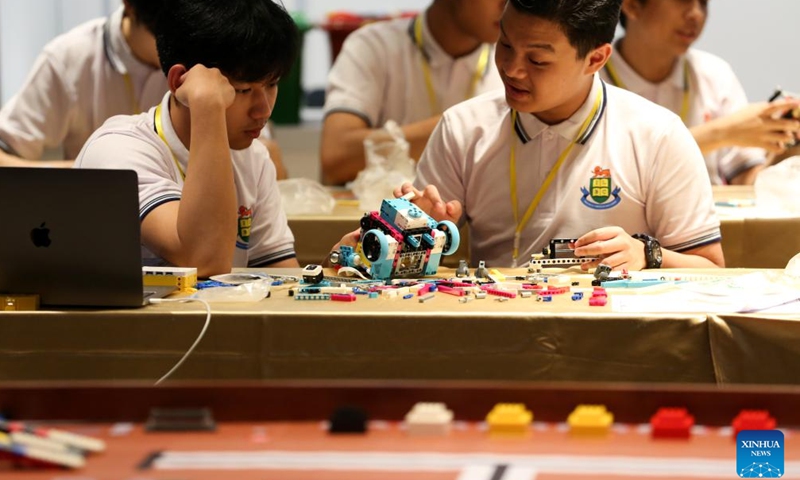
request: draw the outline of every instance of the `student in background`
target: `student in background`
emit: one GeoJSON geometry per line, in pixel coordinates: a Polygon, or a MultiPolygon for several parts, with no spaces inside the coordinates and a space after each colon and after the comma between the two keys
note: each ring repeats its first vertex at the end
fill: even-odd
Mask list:
{"type": "MultiPolygon", "coordinates": [[[[128,115],[142,112],[159,103],[167,89],[167,82],[160,67],[153,29],[163,5],[163,0],[124,0],[123,5],[108,18],[93,19],[48,42],[37,59],[23,87],[0,111],[0,166],[55,167],[70,166],[86,140],[107,119],[115,115],[128,115]],[[61,147],[64,160],[41,161],[45,150],[61,147]]],[[[262,139],[269,149],[280,178],[287,177],[279,146],[265,133],[262,139]]]]}
{"type": "Polygon", "coordinates": [[[375,23],[361,28],[348,37],[329,74],[320,152],[323,181],[329,184],[343,184],[354,179],[359,171],[365,168],[364,138],[390,120],[397,121],[409,143],[411,158],[418,159],[430,135],[445,109],[473,96],[502,87],[493,63],[494,48],[499,32],[499,20],[505,0],[435,0],[424,12],[414,18],[375,23]]]}
{"type": "Polygon", "coordinates": [[[469,224],[472,264],[482,260],[494,267],[522,266],[554,238],[576,238],[574,255],[600,259],[582,264],[585,269],[604,263],[616,269],[711,267],[724,265],[718,219],[714,212],[711,189],[698,145],[676,115],[634,94],[605,84],[597,75],[611,55],[611,45],[619,15],[621,0],[508,0],[502,19],[495,61],[506,90],[483,95],[453,107],[444,114],[420,160],[414,185],[405,184],[394,193],[398,196],[414,191],[417,195],[413,202],[436,219],[469,224]]]}
{"type": "Polygon", "coordinates": [[[702,32],[708,15],[708,0],[623,0],[621,22],[626,35],[617,42],[614,55],[602,71],[603,78],[613,85],[627,89],[671,110],[680,116],[690,130],[705,156],[708,173],[713,184],[752,184],[758,171],[763,167],[768,153],[780,153],[800,127],[800,122],[778,118],[784,113],[797,105],[796,101],[765,102],[749,104],[742,86],[728,63],[712,54],[691,48],[702,32]]]}
{"type": "Polygon", "coordinates": [[[160,69],[152,30],[164,3],[159,0],[124,0],[124,4],[108,18],[91,20],[52,40],[38,57],[23,87],[0,111],[0,166],[69,166],[91,134],[108,118],[115,115],[139,113],[156,104],[167,89],[166,80],[160,69]],[[41,161],[44,150],[62,147],[65,160],[41,161]]]}
{"type": "Polygon", "coordinates": [[[298,32],[290,15],[272,0],[164,0],[164,9],[155,29],[159,56],[169,89],[159,105],[140,115],[112,117],[90,137],[76,160],[76,167],[134,169],[138,174],[143,257],[146,264],[166,264],[198,268],[200,277],[229,272],[232,267],[298,267],[293,244],[294,240],[282,208],[273,165],[263,144],[257,141],[276,101],[278,79],[290,69],[298,50],[298,32]]]}

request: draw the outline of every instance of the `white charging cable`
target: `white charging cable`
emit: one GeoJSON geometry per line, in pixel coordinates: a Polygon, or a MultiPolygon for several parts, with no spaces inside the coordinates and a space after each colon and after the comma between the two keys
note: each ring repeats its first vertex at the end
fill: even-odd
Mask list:
{"type": "Polygon", "coordinates": [[[178,299],[150,299],[149,303],[155,304],[164,303],[175,303],[196,302],[201,303],[205,306],[206,312],[206,318],[205,323],[200,333],[197,338],[188,350],[178,362],[162,377],[153,385],[157,386],[168,378],[178,369],[194,350],[204,336],[210,323],[211,317],[211,308],[208,302],[205,300],[194,298],[180,298],[178,299]]]}

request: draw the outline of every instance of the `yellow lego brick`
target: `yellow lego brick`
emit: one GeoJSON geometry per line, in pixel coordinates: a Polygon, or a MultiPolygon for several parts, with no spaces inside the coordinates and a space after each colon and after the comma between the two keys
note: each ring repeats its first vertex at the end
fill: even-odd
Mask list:
{"type": "Polygon", "coordinates": [[[613,414],[607,411],[605,405],[578,405],[575,409],[569,416],[567,422],[570,428],[570,433],[578,435],[599,435],[606,434],[613,423],[613,414]]]}
{"type": "Polygon", "coordinates": [[[531,411],[527,410],[524,404],[511,404],[501,403],[496,405],[489,413],[486,418],[487,423],[491,434],[524,434],[529,431],[529,427],[533,420],[533,415],[531,411]]]}
{"type": "Polygon", "coordinates": [[[197,283],[197,268],[165,267],[143,267],[143,284],[147,286],[174,286],[183,291],[188,291],[196,287],[197,283]]]}

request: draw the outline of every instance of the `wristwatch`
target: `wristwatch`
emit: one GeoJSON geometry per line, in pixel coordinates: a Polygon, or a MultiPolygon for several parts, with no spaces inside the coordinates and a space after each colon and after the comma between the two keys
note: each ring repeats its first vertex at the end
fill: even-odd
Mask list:
{"type": "Polygon", "coordinates": [[[662,264],[663,259],[661,247],[659,242],[657,239],[646,234],[634,234],[632,237],[643,242],[646,264],[645,268],[649,269],[660,268],[662,264]]]}

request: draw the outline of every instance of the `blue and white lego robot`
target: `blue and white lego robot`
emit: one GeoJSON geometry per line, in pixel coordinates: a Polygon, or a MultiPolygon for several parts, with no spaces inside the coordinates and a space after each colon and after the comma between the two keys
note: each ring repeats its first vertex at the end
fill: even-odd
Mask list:
{"type": "Polygon", "coordinates": [[[412,278],[436,274],[442,255],[450,255],[456,252],[460,243],[460,236],[456,225],[447,220],[438,222],[409,201],[415,194],[410,193],[400,198],[383,200],[380,211],[367,212],[361,220],[361,236],[356,248],[342,245],[339,250],[331,253],[330,260],[333,265],[341,267],[353,267],[375,280],[388,280],[394,278],[412,278]]]}

